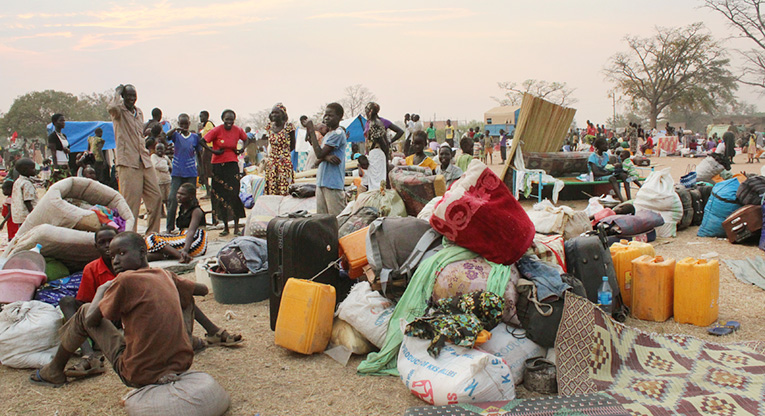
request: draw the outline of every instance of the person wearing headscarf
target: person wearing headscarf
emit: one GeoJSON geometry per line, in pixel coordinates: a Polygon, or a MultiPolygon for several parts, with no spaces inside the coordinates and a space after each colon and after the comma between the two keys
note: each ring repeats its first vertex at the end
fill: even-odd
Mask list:
{"type": "Polygon", "coordinates": [[[404,132],[402,129],[389,121],[379,116],[380,106],[374,102],[369,102],[365,109],[365,114],[367,118],[364,131],[368,153],[369,168],[367,172],[369,185],[371,190],[379,189],[381,182],[385,182],[387,188],[389,185],[387,174],[390,157],[390,145],[403,136],[404,132]],[[388,141],[387,134],[388,129],[394,131],[395,135],[391,141],[388,141]]]}
{"type": "Polygon", "coordinates": [[[272,109],[269,118],[270,121],[265,128],[267,133],[270,147],[269,157],[266,163],[265,172],[266,179],[265,194],[272,195],[287,195],[289,187],[293,180],[293,167],[290,152],[295,149],[295,129],[293,124],[288,122],[287,112],[285,106],[278,102],[272,109]]]}

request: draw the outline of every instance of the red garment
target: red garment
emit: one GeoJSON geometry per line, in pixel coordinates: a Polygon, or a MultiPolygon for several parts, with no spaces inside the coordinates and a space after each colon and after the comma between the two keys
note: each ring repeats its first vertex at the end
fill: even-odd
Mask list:
{"type": "Polygon", "coordinates": [[[593,126],[588,126],[586,133],[586,135],[592,136],[596,136],[597,134],[597,129],[593,126]]]}
{"type": "Polygon", "coordinates": [[[97,288],[107,282],[112,280],[116,277],[109,269],[101,257],[87,264],[84,269],[79,289],[75,299],[85,302],[91,302],[95,295],[97,288]]]}
{"type": "Polygon", "coordinates": [[[2,207],[2,211],[1,215],[5,218],[7,215],[9,220],[6,221],[6,225],[8,234],[8,239],[9,241],[14,238],[19,228],[19,224],[14,223],[9,215],[11,206],[11,201],[8,197],[2,207]]]}
{"type": "Polygon", "coordinates": [[[240,128],[232,125],[231,130],[226,130],[223,124],[214,128],[204,136],[204,140],[208,143],[212,143],[213,150],[223,149],[224,153],[220,155],[212,154],[212,164],[220,164],[228,162],[238,162],[238,157],[235,152],[239,139],[246,142],[247,138],[246,133],[240,128]]]}

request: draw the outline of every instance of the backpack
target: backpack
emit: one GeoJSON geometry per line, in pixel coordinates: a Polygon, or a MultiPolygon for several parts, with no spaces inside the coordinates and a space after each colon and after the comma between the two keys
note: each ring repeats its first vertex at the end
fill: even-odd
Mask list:
{"type": "Polygon", "coordinates": [[[526,337],[545,348],[553,348],[562,316],[564,305],[564,299],[570,292],[582,297],[586,297],[585,288],[580,280],[569,274],[563,273],[560,278],[572,288],[564,292],[564,296],[552,302],[540,302],[537,297],[537,290],[534,282],[521,278],[516,285],[518,293],[518,300],[516,305],[518,318],[522,328],[526,330],[526,337]]]}
{"type": "Polygon", "coordinates": [[[369,266],[369,270],[373,275],[370,283],[384,295],[393,299],[398,299],[403,293],[416,268],[422,260],[431,256],[442,248],[441,242],[442,236],[431,228],[428,222],[412,217],[394,218],[382,217],[373,221],[370,225],[366,240],[366,250],[369,266]]]}
{"type": "Polygon", "coordinates": [[[752,176],[746,179],[739,187],[736,194],[736,199],[743,205],[762,205],[765,194],[765,177],[757,175],[756,176],[752,176]]]}

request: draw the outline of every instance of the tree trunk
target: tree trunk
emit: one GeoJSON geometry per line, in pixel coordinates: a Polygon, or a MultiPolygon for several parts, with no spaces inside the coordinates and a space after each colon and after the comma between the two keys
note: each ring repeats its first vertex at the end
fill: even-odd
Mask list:
{"type": "Polygon", "coordinates": [[[659,113],[659,112],[656,105],[652,104],[651,103],[650,108],[649,117],[651,129],[655,129],[657,126],[657,120],[659,113]]]}

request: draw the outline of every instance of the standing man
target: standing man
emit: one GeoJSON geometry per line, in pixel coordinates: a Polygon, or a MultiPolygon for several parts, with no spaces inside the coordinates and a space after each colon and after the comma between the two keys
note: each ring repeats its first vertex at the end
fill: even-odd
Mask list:
{"type": "Polygon", "coordinates": [[[727,131],[723,135],[722,139],[724,143],[725,149],[725,156],[729,159],[731,164],[734,164],[734,157],[736,153],[735,144],[736,136],[734,132],[737,130],[732,121],[727,131]]]}
{"type": "Polygon", "coordinates": [[[143,128],[143,136],[145,137],[150,135],[152,128],[156,125],[161,125],[163,124],[161,120],[162,118],[162,111],[158,108],[154,108],[151,113],[153,118],[146,122],[143,128]]]}
{"type": "MultiPolygon", "coordinates": [[[[200,182],[205,186],[206,194],[202,199],[210,199],[211,188],[210,184],[212,177],[212,154],[209,150],[205,149],[200,153],[199,175],[200,177],[200,182]]],[[[199,115],[200,121],[198,128],[200,138],[203,139],[206,134],[216,126],[209,119],[209,112],[205,110],[202,110],[199,115]]],[[[213,223],[217,223],[214,215],[213,217],[213,223]]]]}
{"type": "Polygon", "coordinates": [[[445,133],[445,140],[449,145],[450,148],[454,149],[455,145],[454,140],[455,131],[453,126],[451,124],[451,120],[447,118],[445,129],[444,127],[445,133]]]}
{"type": "Polygon", "coordinates": [[[409,113],[406,113],[404,117],[404,126],[406,134],[404,145],[404,153],[407,157],[410,153],[410,147],[414,124],[411,118],[409,113]]]}
{"type": "Polygon", "coordinates": [[[147,210],[147,233],[159,233],[161,198],[157,175],[150,158],[143,136],[144,119],[142,111],[134,105],[137,100],[137,91],[133,85],[120,85],[115,89],[115,94],[107,109],[112,119],[115,134],[116,150],[116,165],[119,182],[119,191],[123,196],[131,210],[136,221],[132,231],[136,231],[139,212],[142,197],[147,210]]]}
{"type": "Polygon", "coordinates": [[[506,162],[507,140],[508,139],[507,134],[504,130],[505,129],[500,129],[500,139],[499,143],[500,147],[500,153],[501,159],[503,166],[506,162]]]}

